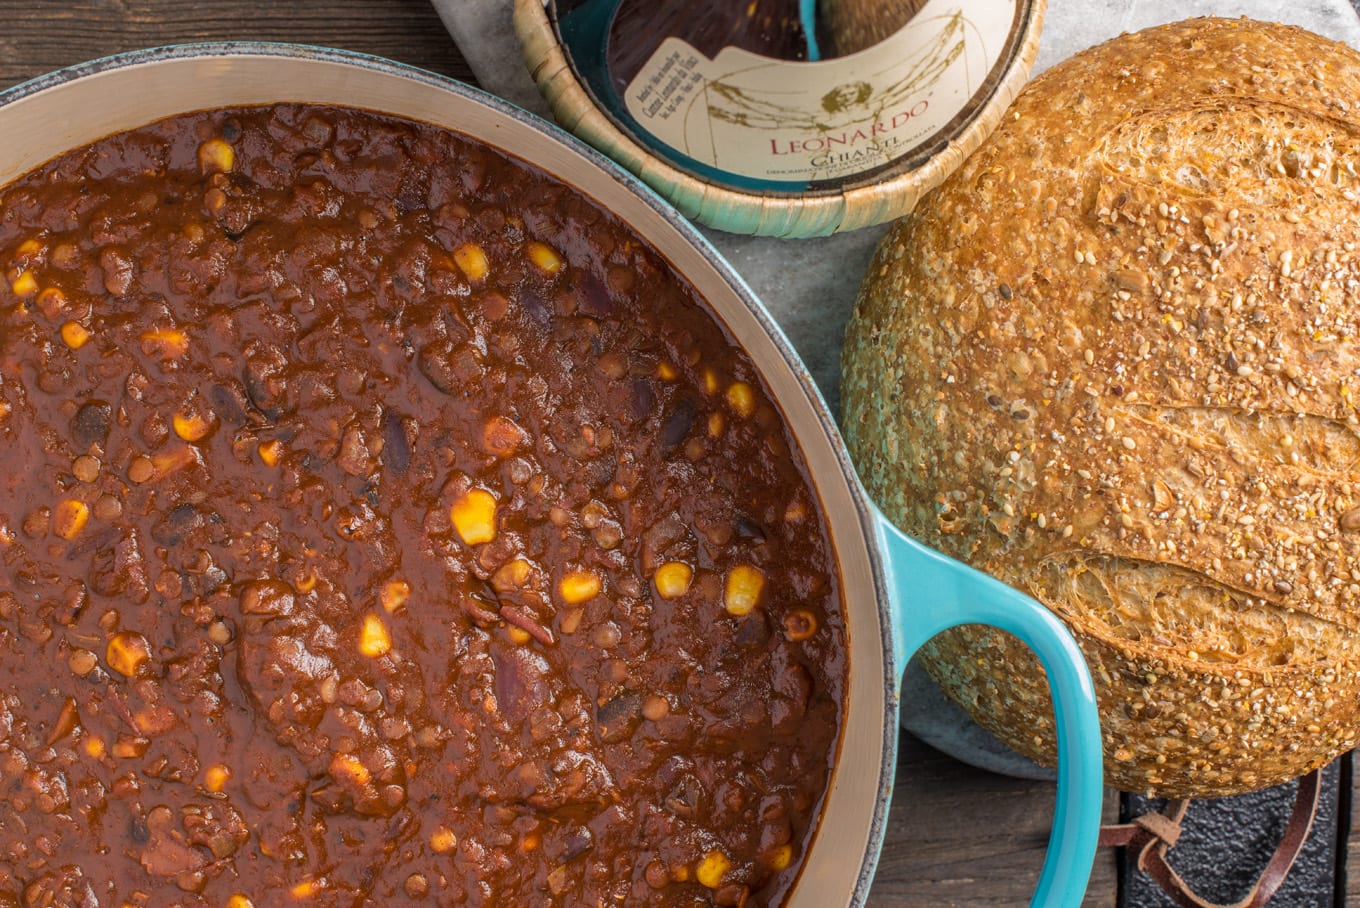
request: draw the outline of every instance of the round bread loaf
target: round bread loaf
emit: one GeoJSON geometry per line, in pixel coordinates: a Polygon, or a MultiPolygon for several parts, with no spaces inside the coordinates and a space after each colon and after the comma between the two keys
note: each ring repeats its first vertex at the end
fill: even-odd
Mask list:
{"type": "MultiPolygon", "coordinates": [[[[1119,37],[1050,69],[1023,92],[990,140],[886,237],[873,260],[848,331],[843,363],[844,429],[871,493],[906,532],[1039,598],[1069,624],[1090,663],[1103,718],[1108,780],[1119,788],[1168,796],[1218,796],[1269,786],[1311,770],[1354,746],[1360,722],[1360,307],[1360,53],[1297,28],[1240,20],[1198,19],[1119,37]]],[[[922,653],[931,675],[981,723],[1019,751],[1044,762],[1053,760],[1052,713],[1042,672],[1028,650],[1002,633],[971,626],[941,635],[922,653]]]]}

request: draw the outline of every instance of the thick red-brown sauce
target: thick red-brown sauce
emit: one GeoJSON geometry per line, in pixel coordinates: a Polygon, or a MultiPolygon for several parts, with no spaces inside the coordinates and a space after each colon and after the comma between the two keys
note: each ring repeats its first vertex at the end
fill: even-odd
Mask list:
{"type": "Polygon", "coordinates": [[[822,515],[801,459],[752,365],[656,254],[576,192],[505,157],[440,130],[354,111],[290,106],[182,116],[63,155],[0,194],[0,906],[773,905],[783,900],[809,843],[835,758],[847,667],[840,591],[822,515]]]}

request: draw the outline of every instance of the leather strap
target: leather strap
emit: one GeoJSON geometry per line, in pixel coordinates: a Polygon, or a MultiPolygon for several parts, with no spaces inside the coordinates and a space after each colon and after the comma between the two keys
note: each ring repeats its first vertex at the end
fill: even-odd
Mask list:
{"type": "Polygon", "coordinates": [[[1230,905],[1221,905],[1204,899],[1193,892],[1167,861],[1167,853],[1179,838],[1190,800],[1169,801],[1162,812],[1143,815],[1126,824],[1109,825],[1102,828],[1099,841],[1101,846],[1131,848],[1137,853],[1137,867],[1150,876],[1181,908],[1263,908],[1282,885],[1308,838],[1320,799],[1320,769],[1299,779],[1295,803],[1279,845],[1254,885],[1244,898],[1230,905]]]}

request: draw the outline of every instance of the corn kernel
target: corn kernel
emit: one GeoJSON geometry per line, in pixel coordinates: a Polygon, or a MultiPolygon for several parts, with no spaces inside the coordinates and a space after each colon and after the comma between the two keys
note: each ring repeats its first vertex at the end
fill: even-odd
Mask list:
{"type": "Polygon", "coordinates": [[[37,239],[31,238],[18,245],[15,254],[16,258],[30,258],[40,254],[43,248],[41,243],[37,239]]]}
{"type": "Polygon", "coordinates": [[[175,329],[159,329],[146,332],[141,335],[141,346],[144,353],[149,356],[154,356],[163,361],[180,359],[188,352],[188,337],[185,332],[175,329]]]}
{"type": "Polygon", "coordinates": [[[290,887],[289,891],[292,896],[299,899],[309,898],[315,895],[321,891],[323,887],[319,881],[309,879],[296,884],[290,887]]]}
{"type": "Polygon", "coordinates": [[[198,442],[207,436],[214,427],[215,423],[211,416],[207,416],[197,412],[189,414],[176,414],[172,419],[172,425],[175,432],[180,438],[188,442],[198,442]]]}
{"type": "Polygon", "coordinates": [[[385,611],[389,614],[394,613],[403,607],[409,599],[412,590],[408,582],[396,579],[385,584],[380,594],[380,602],[385,611]]]}
{"type": "Polygon", "coordinates": [[[255,908],[253,901],[246,896],[238,893],[233,895],[228,899],[226,908],[255,908]]]}
{"type": "Polygon", "coordinates": [[[83,741],[83,748],[88,756],[97,760],[101,760],[106,754],[107,750],[105,742],[101,737],[96,736],[92,736],[83,741]]]}
{"type": "Polygon", "coordinates": [[[793,856],[793,849],[791,845],[785,844],[775,848],[769,853],[768,862],[771,869],[777,872],[787,869],[791,865],[793,856]]]}
{"type": "Polygon", "coordinates": [[[686,594],[690,588],[693,577],[693,570],[687,563],[671,561],[665,563],[658,567],[653,576],[653,581],[659,595],[666,600],[676,599],[686,594]]]}
{"type": "Polygon", "coordinates": [[[455,834],[448,827],[440,826],[435,829],[430,838],[430,846],[432,851],[439,854],[447,853],[456,848],[457,842],[455,834]]]}
{"type": "Polygon", "coordinates": [[[205,773],[205,788],[210,792],[217,793],[222,792],[231,776],[229,768],[221,764],[209,766],[205,773]]]}
{"type": "Polygon", "coordinates": [[[515,644],[520,646],[527,645],[533,638],[528,632],[518,627],[513,626],[509,626],[507,632],[510,639],[515,644]]]}
{"type": "Polygon", "coordinates": [[[754,392],[750,385],[744,382],[738,381],[729,386],[726,395],[728,403],[739,416],[749,417],[755,412],[756,404],[754,392]]]}
{"type": "Polygon", "coordinates": [[[695,870],[696,880],[709,889],[717,889],[720,885],[724,876],[731,869],[731,862],[727,856],[718,851],[709,851],[699,863],[695,870]]]}
{"type": "Polygon", "coordinates": [[[530,259],[536,267],[545,273],[551,275],[558,273],[563,267],[562,260],[556,251],[545,244],[536,241],[528,243],[527,250],[530,259]]]}
{"type": "Polygon", "coordinates": [[[277,439],[273,439],[260,443],[257,448],[257,452],[261,460],[266,466],[273,467],[277,466],[281,460],[284,452],[284,447],[281,441],[277,439]]]}
{"type": "Polygon", "coordinates": [[[660,379],[664,381],[674,381],[678,377],[678,373],[675,367],[667,361],[660,361],[657,367],[657,374],[660,379]]]}
{"type": "Polygon", "coordinates": [[[371,783],[371,774],[368,768],[355,756],[343,753],[336,753],[329,763],[329,770],[332,776],[338,779],[346,779],[361,787],[366,786],[371,783]]]}
{"type": "Polygon", "coordinates": [[[711,395],[716,393],[719,388],[719,383],[716,375],[710,368],[704,368],[701,374],[705,392],[711,395]]]}
{"type": "Polygon", "coordinates": [[[453,254],[454,262],[463,273],[470,281],[477,282],[483,281],[489,272],[489,262],[483,249],[475,243],[466,243],[455,250],[453,254]]]}
{"type": "Polygon", "coordinates": [[[224,140],[215,138],[203,142],[198,148],[198,161],[203,174],[220,173],[229,173],[233,171],[235,162],[235,152],[233,147],[224,140]]]}
{"type": "Polygon", "coordinates": [[[39,289],[38,283],[32,271],[26,270],[18,275],[11,283],[12,290],[16,296],[26,299],[36,294],[39,289]]]}
{"type": "Polygon", "coordinates": [[[112,636],[106,648],[106,660],[111,668],[126,677],[134,677],[150,659],[150,649],[147,640],[138,633],[125,631],[112,636]]]}
{"type": "Polygon", "coordinates": [[[305,595],[311,592],[318,585],[318,578],[316,574],[310,570],[307,570],[294,581],[293,586],[300,594],[305,595]]]}
{"type": "Polygon", "coordinates": [[[764,584],[764,574],[756,568],[748,565],[739,565],[730,571],[726,579],[724,602],[726,610],[734,616],[742,616],[751,612],[757,606],[764,584]]]}
{"type": "Polygon", "coordinates": [[[372,613],[365,616],[361,630],[359,647],[362,654],[372,658],[380,657],[387,654],[392,648],[392,644],[390,634],[380,618],[372,613]]]}
{"type": "Polygon", "coordinates": [[[482,489],[472,489],[465,493],[451,506],[451,518],[455,529],[465,544],[476,545],[490,542],[496,537],[496,498],[489,492],[482,489]]]}
{"type": "Polygon", "coordinates": [[[601,590],[601,580],[596,574],[586,571],[570,571],[559,582],[559,593],[566,602],[573,605],[584,603],[598,595],[601,590]]]}
{"type": "Polygon", "coordinates": [[[785,635],[790,641],[797,642],[808,639],[816,633],[818,625],[815,615],[809,611],[800,609],[789,613],[784,619],[785,635]]]}
{"type": "Polygon", "coordinates": [[[536,833],[531,832],[525,835],[520,843],[520,848],[521,852],[526,853],[532,852],[538,849],[541,844],[541,837],[536,833]]]}
{"type": "Polygon", "coordinates": [[[61,538],[69,541],[75,538],[88,523],[90,515],[90,507],[83,502],[75,499],[68,499],[60,502],[54,510],[52,521],[53,531],[61,538]]]}
{"type": "Polygon", "coordinates": [[[78,350],[88,342],[92,336],[91,332],[77,321],[68,321],[60,326],[60,335],[65,344],[71,349],[78,350]]]}
{"type": "Polygon", "coordinates": [[[721,412],[715,411],[709,415],[708,424],[708,432],[711,438],[717,438],[721,436],[725,425],[725,419],[721,412]]]}

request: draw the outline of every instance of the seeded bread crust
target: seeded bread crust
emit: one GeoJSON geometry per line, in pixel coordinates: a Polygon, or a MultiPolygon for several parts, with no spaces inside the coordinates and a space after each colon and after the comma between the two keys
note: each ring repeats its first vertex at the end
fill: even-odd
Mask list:
{"type": "MultiPolygon", "coordinates": [[[[843,355],[843,428],[867,486],[889,515],[915,537],[1028,592],[1069,623],[1091,665],[1102,714],[1108,781],[1121,789],[1178,797],[1221,796],[1274,785],[1321,765],[1354,746],[1360,733],[1360,350],[1360,174],[1360,53],[1300,29],[1245,20],[1197,19],[1123,36],[1075,56],[1031,82],[988,142],[883,240],[862,287],[843,355]]],[[[1053,761],[1052,713],[1042,672],[1028,650],[1004,634],[973,626],[940,636],[922,652],[931,675],[983,725],[1026,756],[1053,761]]]]}

